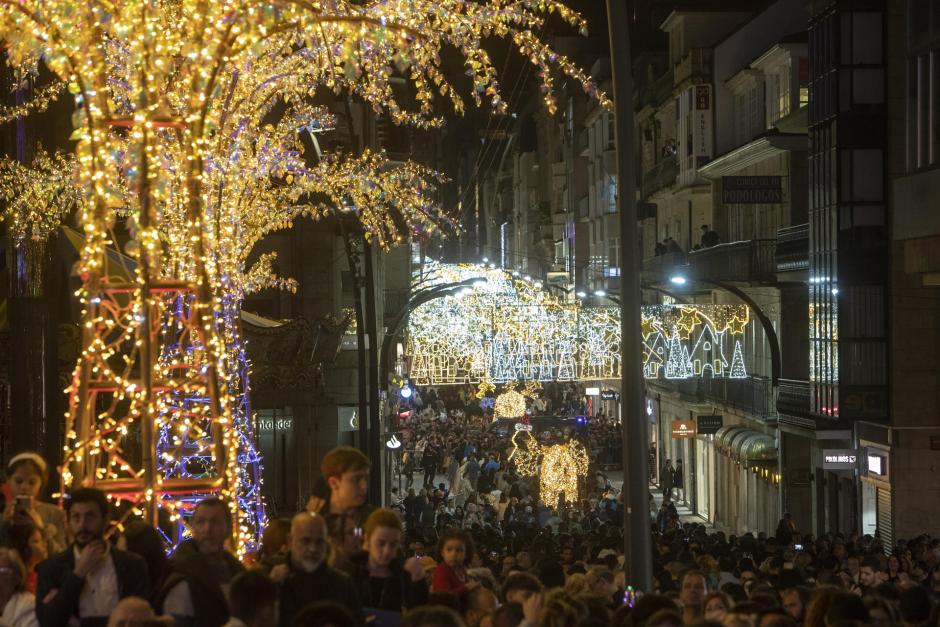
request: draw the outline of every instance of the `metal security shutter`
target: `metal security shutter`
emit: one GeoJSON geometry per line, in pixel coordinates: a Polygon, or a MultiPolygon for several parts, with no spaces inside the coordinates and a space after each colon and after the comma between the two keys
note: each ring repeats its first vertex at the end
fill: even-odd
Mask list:
{"type": "Polygon", "coordinates": [[[893,540],[892,519],[892,503],[890,490],[881,488],[877,488],[877,503],[876,507],[878,534],[882,542],[885,551],[891,551],[894,544],[893,540]]]}

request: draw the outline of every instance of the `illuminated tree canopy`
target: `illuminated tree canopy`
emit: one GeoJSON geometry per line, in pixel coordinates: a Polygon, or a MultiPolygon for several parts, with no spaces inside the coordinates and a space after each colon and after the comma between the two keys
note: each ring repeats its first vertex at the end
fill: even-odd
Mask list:
{"type": "MultiPolygon", "coordinates": [[[[553,81],[563,74],[608,107],[610,103],[583,72],[534,36],[552,14],[583,32],[587,24],[574,12],[555,1],[485,2],[402,0],[367,2],[280,0],[261,2],[230,0],[0,0],[0,27],[9,63],[22,85],[44,64],[58,80],[37,90],[32,101],[0,112],[3,121],[44,109],[65,88],[74,97],[73,136],[78,145],[69,175],[36,187],[34,196],[70,198],[69,180],[78,187],[75,203],[86,240],[76,270],[83,283],[78,295],[83,310],[81,352],[70,387],[62,486],[95,485],[142,508],[155,523],[158,507],[179,519],[195,497],[213,494],[226,498],[238,522],[235,535],[240,553],[258,536],[257,493],[245,477],[245,465],[253,462],[246,412],[247,369],[235,320],[244,293],[269,286],[292,287],[291,280],[273,276],[274,259],[267,255],[251,268],[244,267],[253,245],[267,233],[287,227],[298,215],[321,217],[328,212],[355,215],[367,240],[391,247],[409,230],[431,231],[443,222],[432,201],[436,174],[411,163],[394,166],[370,152],[312,163],[303,156],[300,136],[332,127],[330,116],[309,102],[322,91],[358,98],[394,121],[428,127],[440,126],[439,101],[460,114],[466,104],[442,70],[441,53],[445,46],[460,52],[472,83],[470,99],[506,114],[495,70],[480,42],[489,37],[506,38],[537,70],[548,109],[554,111],[553,81]],[[119,242],[135,263],[132,280],[107,274],[106,255],[119,242]],[[409,84],[414,107],[403,105],[390,86],[401,77],[409,84]],[[130,238],[115,235],[120,225],[130,238]]],[[[7,216],[22,234],[40,238],[61,219],[62,204],[38,202],[7,216]]],[[[7,167],[5,181],[44,176],[50,165],[39,160],[32,171],[7,167]]]]}

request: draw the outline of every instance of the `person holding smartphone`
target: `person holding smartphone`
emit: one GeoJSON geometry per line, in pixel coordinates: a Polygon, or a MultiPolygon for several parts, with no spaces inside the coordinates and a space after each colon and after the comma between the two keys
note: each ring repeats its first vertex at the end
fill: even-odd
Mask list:
{"type": "Polygon", "coordinates": [[[46,554],[53,554],[63,551],[67,544],[65,513],[59,507],[40,501],[40,493],[48,478],[48,469],[46,461],[36,452],[24,451],[11,458],[7,466],[7,481],[10,488],[11,496],[3,511],[2,520],[2,531],[6,531],[7,525],[16,525],[33,526],[39,530],[46,544],[46,554]]]}

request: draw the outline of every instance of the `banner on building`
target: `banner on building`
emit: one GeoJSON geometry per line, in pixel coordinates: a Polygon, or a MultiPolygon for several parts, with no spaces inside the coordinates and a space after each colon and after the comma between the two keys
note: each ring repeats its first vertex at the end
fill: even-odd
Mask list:
{"type": "Polygon", "coordinates": [[[727,204],[774,204],[783,202],[782,180],[780,176],[724,176],[722,180],[722,203],[727,204]]]}

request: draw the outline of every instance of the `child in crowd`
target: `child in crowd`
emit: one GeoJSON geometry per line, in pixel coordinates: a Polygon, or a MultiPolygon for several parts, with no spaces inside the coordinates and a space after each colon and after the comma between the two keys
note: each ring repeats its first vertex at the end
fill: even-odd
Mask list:
{"type": "Polygon", "coordinates": [[[48,478],[48,469],[46,461],[37,453],[26,451],[11,457],[7,467],[7,477],[10,488],[11,496],[3,512],[2,523],[4,533],[8,525],[34,525],[42,535],[45,541],[47,554],[52,555],[64,550],[66,546],[65,519],[65,512],[54,505],[40,501],[40,493],[48,478]]]}
{"type": "Polygon", "coordinates": [[[473,543],[471,537],[463,530],[450,528],[445,530],[440,534],[438,548],[441,559],[434,571],[432,581],[432,592],[448,592],[460,595],[475,587],[479,584],[468,579],[465,566],[473,556],[473,543]]]}

